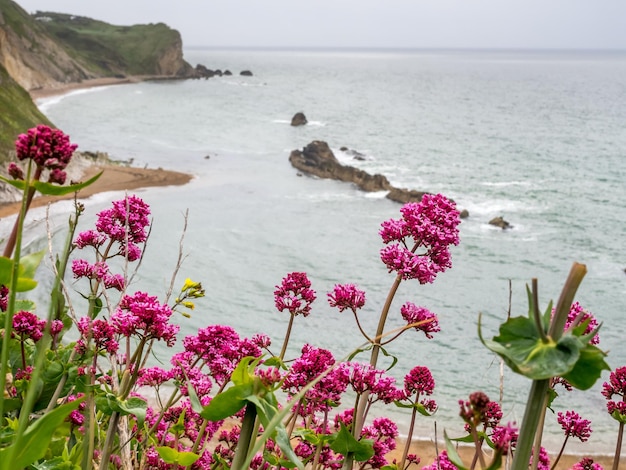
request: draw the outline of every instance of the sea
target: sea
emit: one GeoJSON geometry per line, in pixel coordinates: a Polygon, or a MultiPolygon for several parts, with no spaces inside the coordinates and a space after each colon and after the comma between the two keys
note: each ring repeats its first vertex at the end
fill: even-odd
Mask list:
{"type": "MultiPolygon", "coordinates": [[[[288,161],[289,154],[315,140],[326,141],[342,163],[385,175],[394,186],[444,194],[470,213],[460,226],[460,244],[452,249],[452,267],[431,285],[403,281],[392,305],[387,330],[401,327],[400,306],[407,300],[437,313],[442,331],[428,341],[421,332],[407,331],[389,345],[380,367],[386,368],[397,358],[397,365],[388,371],[401,382],[405,373],[417,364],[429,367],[437,383],[433,396],[440,408],[433,417],[418,417],[415,434],[425,440],[463,434],[458,402],[479,389],[503,403],[504,421],[520,424],[530,382],[502,365],[478,340],[479,316],[484,337],[491,339],[507,316],[528,315],[526,287],[537,277],[541,309],[556,301],[573,262],[586,264],[588,272],[575,299],[601,322],[600,344],[612,369],[626,365],[626,51],[484,50],[286,50],[190,48],[183,51],[188,62],[231,71],[233,75],[196,80],[155,81],[93,88],[37,101],[41,110],[83,150],[108,152],[113,159],[132,160],[135,166],[176,170],[193,174],[193,180],[185,186],[144,189],[135,192],[152,207],[153,225],[145,257],[131,287],[164,298],[180,255],[183,260],[174,286],[181,286],[186,277],[201,282],[206,291],[188,320],[180,315],[181,338],[211,324],[230,324],[240,335],[269,334],[278,353],[286,332],[288,316],[275,310],[272,292],[288,272],[307,272],[318,297],[308,318],[296,318],[286,357],[296,357],[305,343],[331,350],[339,361],[364,344],[352,314],[329,308],[326,295],[337,283],[355,283],[366,292],[366,305],[358,315],[363,328],[373,334],[393,277],[380,260],[380,223],[399,216],[400,205],[385,198],[385,193],[365,193],[348,183],[303,176],[288,161]],[[289,123],[296,112],[304,112],[309,124],[294,128],[289,123]],[[488,223],[499,215],[512,225],[505,231],[488,223]]],[[[569,452],[612,453],[619,425],[607,414],[601,384],[609,378],[606,370],[593,388],[584,392],[563,390],[547,414],[544,444],[557,451],[564,439],[555,413],[572,409],[592,422],[593,435],[584,446],[570,438],[569,452]]],[[[97,212],[124,193],[103,193],[88,200],[80,229],[90,228],[97,212]]],[[[50,208],[53,242],[61,244],[70,206],[65,203],[50,208]]],[[[376,408],[374,412],[395,419],[406,434],[410,413],[392,406],[376,408]]],[[[45,229],[43,211],[34,211],[29,227],[45,229]]],[[[168,350],[157,350],[156,359],[167,363],[168,350]]],[[[69,283],[77,293],[86,285],[69,283]]]]}

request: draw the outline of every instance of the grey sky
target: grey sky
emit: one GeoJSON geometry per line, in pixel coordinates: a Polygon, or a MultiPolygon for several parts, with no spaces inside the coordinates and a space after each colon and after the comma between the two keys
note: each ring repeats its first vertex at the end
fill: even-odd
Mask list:
{"type": "Polygon", "coordinates": [[[510,48],[551,48],[626,49],[626,1],[620,0],[319,0],[312,1],[276,0],[182,0],[163,2],[152,0],[17,0],[18,4],[28,11],[44,10],[87,16],[118,25],[163,22],[181,32],[185,46],[326,47],[510,48]]]}

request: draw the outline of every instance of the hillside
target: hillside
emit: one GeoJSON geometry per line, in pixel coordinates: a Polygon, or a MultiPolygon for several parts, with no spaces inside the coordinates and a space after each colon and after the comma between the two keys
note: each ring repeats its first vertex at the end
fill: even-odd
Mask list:
{"type": "Polygon", "coordinates": [[[141,76],[164,78],[194,77],[194,69],[183,59],[182,40],[178,32],[161,23],[148,25],[116,26],[88,18],[48,12],[38,12],[32,16],[12,0],[0,0],[0,162],[6,159],[18,134],[40,123],[51,123],[38,111],[27,91],[43,88],[55,88],[64,84],[80,82],[87,79],[104,77],[141,76]]]}
{"type": "Polygon", "coordinates": [[[33,17],[43,28],[63,46],[70,56],[92,73],[98,76],[159,75],[181,77],[191,74],[192,68],[182,57],[182,40],[179,32],[162,23],[145,25],[117,26],[84,17],[47,12],[37,12],[33,17]]]}
{"type": "Polygon", "coordinates": [[[39,123],[51,125],[50,121],[41,113],[31,99],[27,91],[12,79],[4,67],[0,66],[0,111],[0,154],[0,162],[4,161],[10,152],[14,152],[14,142],[19,134],[39,123]]]}

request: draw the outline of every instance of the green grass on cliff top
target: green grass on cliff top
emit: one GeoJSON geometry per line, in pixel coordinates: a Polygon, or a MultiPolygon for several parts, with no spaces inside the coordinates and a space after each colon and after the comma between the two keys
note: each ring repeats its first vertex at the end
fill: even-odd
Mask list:
{"type": "Polygon", "coordinates": [[[0,162],[6,161],[15,149],[14,143],[18,135],[25,132],[30,128],[40,124],[52,125],[46,116],[41,113],[32,100],[29,94],[11,78],[5,69],[0,64],[0,111],[0,154],[0,162]]]}
{"type": "Polygon", "coordinates": [[[162,23],[157,24],[126,26],[118,26],[83,17],[47,12],[37,12],[35,17],[44,28],[63,45],[67,52],[100,76],[131,75],[148,75],[159,74],[158,61],[164,52],[181,41],[179,33],[162,23]]]}

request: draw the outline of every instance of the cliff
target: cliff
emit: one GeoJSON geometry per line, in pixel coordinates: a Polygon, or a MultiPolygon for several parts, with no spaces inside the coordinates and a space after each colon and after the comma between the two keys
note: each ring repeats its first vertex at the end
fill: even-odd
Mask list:
{"type": "Polygon", "coordinates": [[[37,109],[27,91],[43,88],[53,88],[69,83],[80,82],[86,79],[104,77],[144,76],[162,78],[179,78],[195,76],[195,70],[183,59],[181,35],[163,23],[149,25],[117,26],[88,18],[64,14],[41,12],[31,15],[11,0],[0,0],[0,162],[6,159],[18,134],[40,123],[51,124],[37,109]]]}

